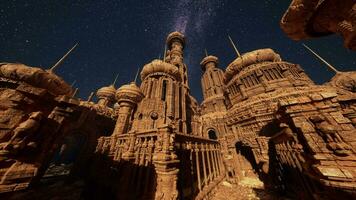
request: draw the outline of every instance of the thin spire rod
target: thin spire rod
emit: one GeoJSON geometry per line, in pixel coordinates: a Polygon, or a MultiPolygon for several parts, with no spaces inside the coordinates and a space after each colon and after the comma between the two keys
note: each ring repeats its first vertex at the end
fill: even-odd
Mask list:
{"type": "Polygon", "coordinates": [[[91,101],[94,95],[94,92],[91,92],[87,100],[89,103],[91,101]]]}
{"type": "Polygon", "coordinates": [[[136,83],[138,75],[140,69],[139,67],[135,76],[134,83],[136,83]]]}
{"type": "Polygon", "coordinates": [[[208,55],[207,48],[206,50],[205,48],[205,52],[206,58],[208,55]]]}
{"type": "Polygon", "coordinates": [[[232,45],[234,49],[238,56],[239,57],[241,57],[241,55],[236,46],[231,37],[228,35],[228,37],[230,41],[230,42],[232,45]]]}
{"type": "Polygon", "coordinates": [[[72,88],[75,84],[77,82],[75,81],[77,80],[74,80],[71,85],[72,88]]]}
{"type": "Polygon", "coordinates": [[[320,56],[310,48],[306,45],[303,43],[302,45],[307,49],[319,59],[325,64],[330,68],[328,69],[330,69],[336,73],[340,73],[340,71],[339,71],[329,63],[320,56]]]}
{"type": "Polygon", "coordinates": [[[75,89],[72,96],[74,98],[77,94],[79,89],[77,88],[75,88],[75,89]]]}
{"type": "Polygon", "coordinates": [[[115,86],[119,73],[118,72],[115,78],[113,84],[112,82],[112,86],[115,86]]]}
{"type": "Polygon", "coordinates": [[[62,58],[48,70],[51,72],[53,72],[64,60],[78,45],[78,43],[76,43],[62,58]]]}
{"type": "Polygon", "coordinates": [[[166,54],[167,50],[167,46],[166,44],[164,50],[164,55],[163,60],[165,63],[166,59],[166,54]]]}

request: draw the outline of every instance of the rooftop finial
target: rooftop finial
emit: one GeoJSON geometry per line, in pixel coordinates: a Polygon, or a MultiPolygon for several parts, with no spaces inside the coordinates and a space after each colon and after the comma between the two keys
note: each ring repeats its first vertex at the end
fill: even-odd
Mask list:
{"type": "Polygon", "coordinates": [[[114,82],[110,85],[115,86],[119,73],[118,75],[118,72],[114,80],[114,82]]]}
{"type": "Polygon", "coordinates": [[[136,83],[138,75],[140,69],[139,67],[135,76],[134,83],[136,83]]]}
{"type": "Polygon", "coordinates": [[[307,49],[319,59],[325,64],[330,68],[328,69],[330,69],[336,73],[340,73],[340,71],[339,71],[329,63],[320,56],[310,48],[306,45],[303,43],[302,45],[307,49]]]}
{"type": "Polygon", "coordinates": [[[207,58],[208,54],[207,49],[205,49],[205,55],[207,58]]]}
{"type": "Polygon", "coordinates": [[[79,44],[77,43],[61,58],[61,59],[51,67],[48,71],[53,72],[64,60],[77,46],[79,44]]]}
{"type": "Polygon", "coordinates": [[[241,57],[241,55],[236,46],[231,37],[228,35],[228,37],[230,41],[230,42],[232,45],[234,49],[238,56],[239,57],[241,57]]]}

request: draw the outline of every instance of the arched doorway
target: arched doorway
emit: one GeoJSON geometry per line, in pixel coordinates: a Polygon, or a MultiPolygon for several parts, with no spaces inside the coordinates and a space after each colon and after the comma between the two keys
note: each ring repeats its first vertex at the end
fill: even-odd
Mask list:
{"type": "Polygon", "coordinates": [[[86,135],[79,133],[75,133],[67,136],[63,139],[62,145],[59,146],[55,152],[53,157],[45,174],[44,177],[54,176],[67,175],[70,173],[73,166],[78,159],[87,141],[87,139],[86,135]]]}
{"type": "Polygon", "coordinates": [[[209,139],[215,140],[219,139],[217,137],[216,131],[214,129],[210,129],[209,131],[208,129],[208,135],[209,139]]]}
{"type": "Polygon", "coordinates": [[[262,185],[264,185],[260,178],[259,174],[259,170],[252,147],[247,144],[243,143],[242,141],[238,141],[235,145],[236,155],[236,159],[237,163],[235,171],[236,171],[239,181],[240,182],[244,184],[248,184],[252,183],[257,187],[265,187],[262,185]]]}

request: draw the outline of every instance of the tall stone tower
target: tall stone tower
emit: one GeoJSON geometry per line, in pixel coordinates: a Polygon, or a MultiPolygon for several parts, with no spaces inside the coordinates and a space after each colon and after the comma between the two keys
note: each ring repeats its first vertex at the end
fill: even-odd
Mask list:
{"type": "Polygon", "coordinates": [[[145,97],[137,109],[133,123],[133,130],[137,131],[154,129],[165,124],[174,124],[178,132],[183,133],[190,133],[190,123],[187,119],[187,97],[189,94],[189,90],[187,78],[187,70],[186,66],[183,62],[183,50],[185,42],[184,36],[178,32],[172,32],[167,38],[168,53],[163,60],[154,60],[144,66],[141,72],[141,81],[142,79],[141,89],[145,97]]]}
{"type": "Polygon", "coordinates": [[[217,67],[218,63],[218,58],[214,56],[206,56],[201,62],[200,64],[204,73],[201,79],[202,90],[203,94],[204,100],[202,104],[202,114],[207,114],[205,113],[211,112],[226,111],[226,100],[224,96],[224,85],[223,81],[224,75],[223,71],[217,67]]]}

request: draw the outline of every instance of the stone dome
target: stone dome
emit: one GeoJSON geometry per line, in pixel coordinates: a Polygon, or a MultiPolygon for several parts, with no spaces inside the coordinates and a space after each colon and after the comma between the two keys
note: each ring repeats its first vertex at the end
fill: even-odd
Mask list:
{"type": "Polygon", "coordinates": [[[123,101],[128,101],[133,103],[137,103],[141,101],[144,97],[144,95],[141,90],[136,84],[135,82],[131,82],[130,84],[127,84],[120,87],[116,92],[116,98],[119,103],[123,101]]]}
{"type": "Polygon", "coordinates": [[[104,87],[103,87],[98,90],[96,94],[99,98],[105,98],[105,97],[107,98],[114,99],[115,97],[116,90],[114,86],[112,85],[104,87]]]}
{"type": "Polygon", "coordinates": [[[215,62],[213,63],[218,64],[218,58],[215,56],[210,55],[205,57],[204,57],[200,63],[201,66],[204,71],[205,69],[206,64],[210,62],[215,62]]]}
{"type": "Polygon", "coordinates": [[[72,87],[68,84],[61,78],[55,74],[40,68],[27,66],[23,64],[17,63],[0,63],[0,77],[11,80],[24,82],[35,87],[46,89],[50,93],[56,95],[71,95],[73,92],[72,87]]]}
{"type": "Polygon", "coordinates": [[[156,59],[149,63],[145,65],[144,66],[141,72],[141,80],[144,80],[148,75],[158,73],[163,73],[168,74],[172,76],[177,80],[181,79],[180,78],[179,71],[177,67],[169,63],[167,63],[161,60],[156,59]]]}
{"type": "Polygon", "coordinates": [[[248,52],[242,55],[236,59],[231,63],[227,67],[224,75],[225,83],[227,83],[231,80],[233,76],[237,74],[241,71],[246,67],[255,64],[265,62],[276,62],[281,61],[280,55],[276,53],[271,49],[267,48],[265,49],[259,49],[254,51],[248,52]]]}
{"type": "Polygon", "coordinates": [[[171,33],[167,36],[167,38],[166,42],[168,46],[170,46],[174,40],[178,40],[183,44],[183,48],[185,44],[185,38],[183,34],[179,32],[176,31],[171,33]]]}

